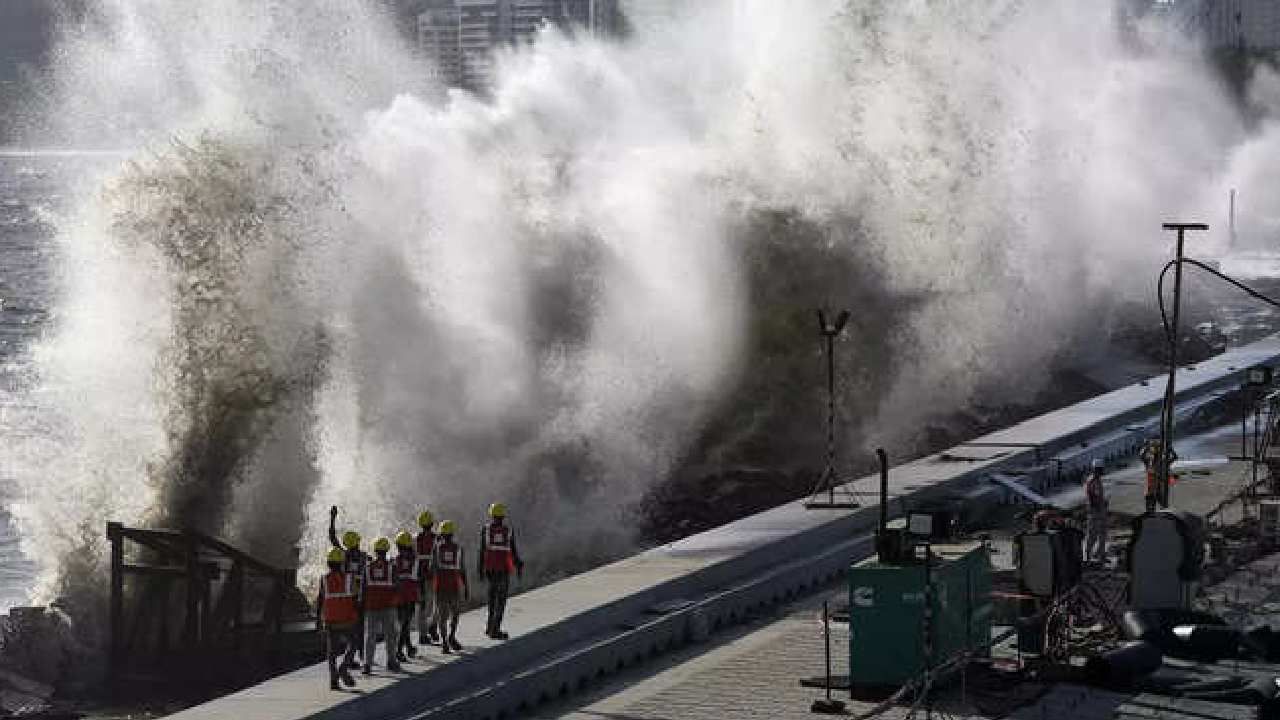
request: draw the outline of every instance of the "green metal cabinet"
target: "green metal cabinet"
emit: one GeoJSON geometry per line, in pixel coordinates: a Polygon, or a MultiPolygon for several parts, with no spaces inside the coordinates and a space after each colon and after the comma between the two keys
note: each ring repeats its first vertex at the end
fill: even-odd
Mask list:
{"type": "MultiPolygon", "coordinates": [[[[872,558],[855,564],[849,570],[850,654],[851,681],[856,686],[900,685],[925,669],[923,621],[925,570],[924,563],[884,564],[872,558]]],[[[980,543],[933,545],[934,558],[930,570],[934,588],[934,664],[938,664],[960,651],[985,647],[989,641],[992,616],[990,560],[986,548],[980,543]]]]}

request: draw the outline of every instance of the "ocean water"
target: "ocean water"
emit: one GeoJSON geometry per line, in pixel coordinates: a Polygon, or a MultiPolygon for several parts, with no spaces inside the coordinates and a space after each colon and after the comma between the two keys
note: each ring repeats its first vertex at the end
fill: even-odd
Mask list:
{"type": "MultiPolygon", "coordinates": [[[[38,433],[40,428],[32,422],[30,356],[33,344],[47,326],[55,299],[53,273],[57,265],[52,219],[57,213],[71,177],[80,161],[75,154],[21,151],[0,149],[0,425],[18,432],[38,433]]],[[[11,504],[20,500],[15,482],[0,448],[0,559],[0,612],[25,603],[36,573],[35,563],[22,552],[20,537],[10,514],[11,504]]]]}

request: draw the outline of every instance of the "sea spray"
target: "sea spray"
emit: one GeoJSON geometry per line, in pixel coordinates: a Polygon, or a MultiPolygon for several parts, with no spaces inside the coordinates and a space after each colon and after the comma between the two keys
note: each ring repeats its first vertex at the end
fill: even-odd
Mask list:
{"type": "Polygon", "coordinates": [[[372,537],[409,525],[421,506],[473,528],[490,500],[509,503],[535,577],[550,578],[634,548],[631,508],[657,481],[690,464],[810,462],[820,363],[811,314],[814,304],[848,305],[857,315],[841,348],[847,443],[908,444],[929,418],[969,406],[987,388],[1013,398],[1045,382],[1044,365],[1073,343],[1090,338],[1119,299],[1147,298],[1164,248],[1158,221],[1203,212],[1205,190],[1249,133],[1197,49],[1153,25],[1122,32],[1110,3],[707,2],[624,43],[544,32],[533,46],[502,53],[489,97],[424,87],[428,72],[396,39],[371,4],[237,1],[193,8],[155,0],[103,1],[95,21],[66,29],[48,126],[63,137],[134,149],[135,161],[103,178],[59,227],[66,275],[55,323],[31,359],[45,433],[5,438],[24,497],[16,508],[30,552],[44,563],[40,596],[103,586],[100,531],[106,520],[202,527],[280,563],[300,544],[307,580],[318,570],[330,504],[341,506],[340,524],[372,537]]]}

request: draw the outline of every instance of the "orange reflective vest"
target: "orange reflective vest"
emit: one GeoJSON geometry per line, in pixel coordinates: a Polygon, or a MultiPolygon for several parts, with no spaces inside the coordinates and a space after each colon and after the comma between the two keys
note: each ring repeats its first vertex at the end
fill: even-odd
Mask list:
{"type": "Polygon", "coordinates": [[[417,558],[411,555],[399,554],[394,561],[394,571],[399,584],[398,591],[398,600],[400,604],[415,603],[420,599],[419,568],[419,562],[417,558]]]}
{"type": "Polygon", "coordinates": [[[416,553],[418,560],[418,578],[425,579],[430,577],[431,573],[430,565],[435,543],[435,534],[425,529],[416,536],[416,553]]]}
{"type": "Polygon", "coordinates": [[[437,542],[433,559],[433,587],[438,592],[457,592],[463,587],[461,549],[455,542],[437,542]]]}
{"type": "Polygon", "coordinates": [[[483,566],[486,572],[510,573],[515,570],[514,558],[512,550],[512,530],[504,524],[492,523],[485,528],[483,549],[483,566]]]}
{"type": "Polygon", "coordinates": [[[391,563],[384,559],[374,559],[366,564],[365,593],[365,605],[367,610],[380,610],[397,607],[397,590],[394,572],[391,563]]]}
{"type": "Polygon", "coordinates": [[[339,571],[332,571],[323,578],[323,602],[321,613],[324,625],[332,626],[353,624],[358,621],[357,598],[357,591],[352,575],[339,571]]]}

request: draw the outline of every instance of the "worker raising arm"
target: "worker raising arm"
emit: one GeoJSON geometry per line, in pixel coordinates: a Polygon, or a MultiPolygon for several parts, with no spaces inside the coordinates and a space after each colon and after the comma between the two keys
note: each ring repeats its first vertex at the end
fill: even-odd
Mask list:
{"type": "MultiPolygon", "coordinates": [[[[340,542],[336,530],[337,506],[332,506],[330,511],[329,538],[333,547],[344,553],[344,573],[353,578],[356,593],[359,616],[356,629],[357,637],[363,637],[364,629],[364,584],[365,568],[368,558],[361,548],[362,537],[352,529],[343,533],[340,542]]],[[[357,644],[356,653],[363,659],[363,644],[357,644]]],[[[353,663],[354,668],[359,669],[361,663],[353,663]]]]}

